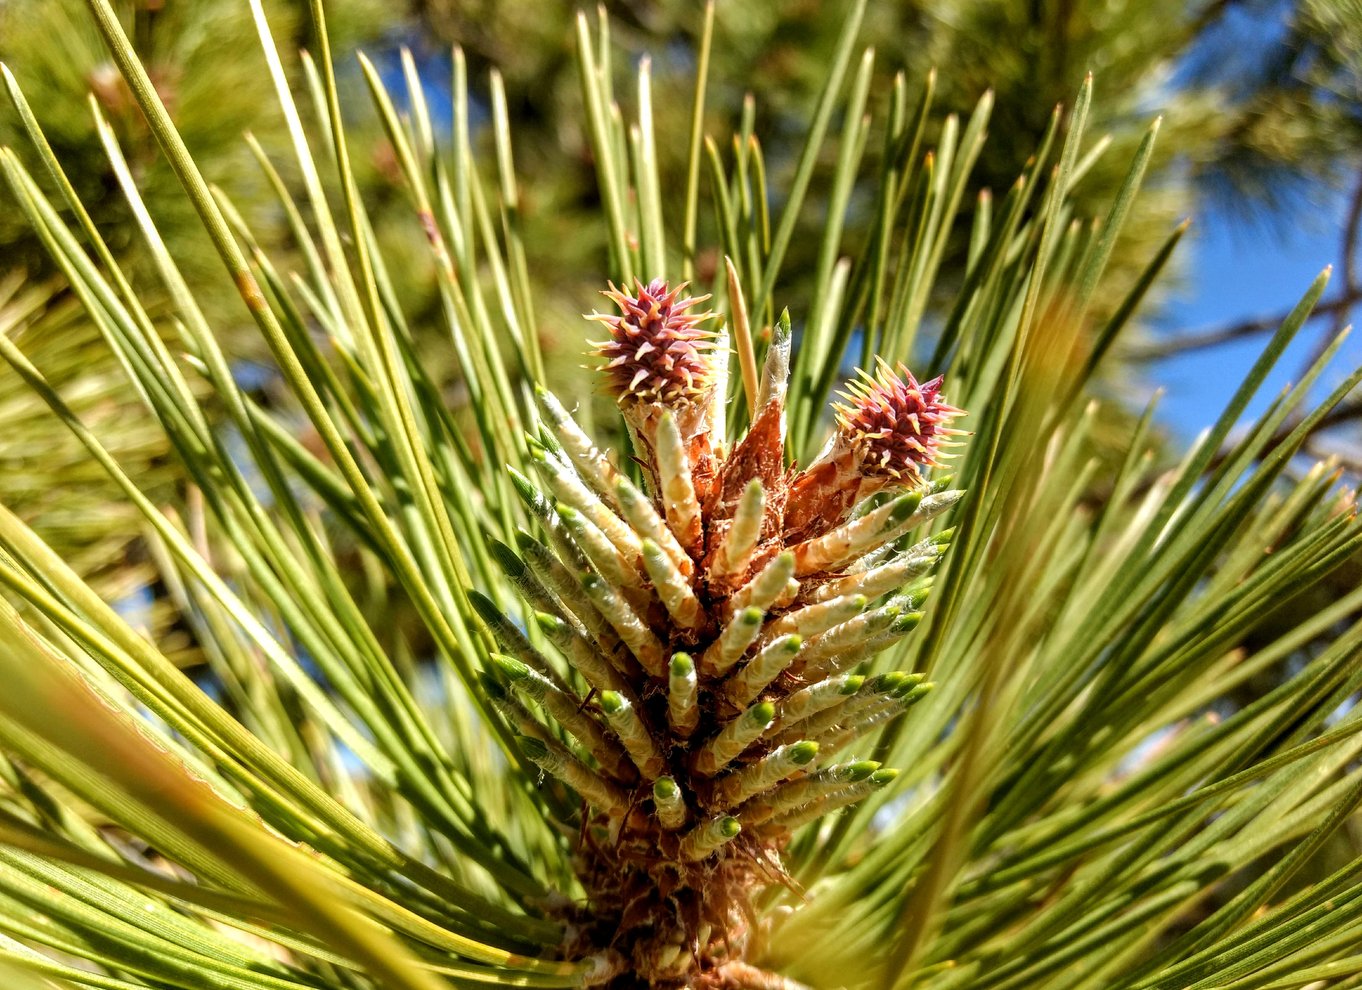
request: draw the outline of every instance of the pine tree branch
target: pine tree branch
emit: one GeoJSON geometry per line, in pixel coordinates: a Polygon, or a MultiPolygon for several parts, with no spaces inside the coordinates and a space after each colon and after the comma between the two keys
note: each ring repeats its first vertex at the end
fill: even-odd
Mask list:
{"type": "MultiPolygon", "coordinates": [[[[1355,183],[1341,237],[1340,269],[1343,282],[1341,292],[1343,297],[1362,293],[1362,283],[1359,279],[1358,262],[1359,234],[1362,230],[1362,170],[1360,170],[1355,183]]],[[[1334,313],[1330,332],[1320,337],[1308,358],[1302,365],[1302,374],[1312,366],[1323,354],[1331,341],[1344,331],[1351,317],[1351,306],[1344,306],[1334,313]]]]}
{"type": "MultiPolygon", "coordinates": [[[[1302,366],[1302,373],[1316,362],[1333,339],[1348,325],[1354,305],[1362,300],[1362,275],[1359,271],[1358,257],[1362,232],[1362,172],[1359,173],[1351,195],[1340,241],[1340,271],[1343,283],[1334,298],[1316,306],[1310,318],[1332,317],[1329,331],[1321,335],[1302,366]]],[[[1178,335],[1166,340],[1153,342],[1139,349],[1134,356],[1135,360],[1152,361],[1219,346],[1276,329],[1285,318],[1286,313],[1265,317],[1258,317],[1208,329],[1178,335]]]]}
{"type": "MultiPolygon", "coordinates": [[[[1257,317],[1203,330],[1197,330],[1175,336],[1165,340],[1152,342],[1133,351],[1132,361],[1154,361],[1219,346],[1275,330],[1287,316],[1286,311],[1264,317],[1257,317]]],[[[1362,301],[1362,285],[1355,285],[1329,300],[1319,303],[1311,314],[1311,319],[1342,314],[1346,317],[1352,306],[1362,301]]]]}
{"type": "MultiPolygon", "coordinates": [[[[1303,445],[1312,441],[1331,430],[1340,426],[1362,420],[1362,399],[1341,404],[1320,418],[1304,439],[1303,445]]],[[[1260,456],[1265,458],[1282,443],[1286,441],[1300,423],[1300,417],[1289,417],[1266,443],[1260,456]]],[[[1228,444],[1219,450],[1207,466],[1208,473],[1217,469],[1233,453],[1233,446],[1228,444]]]]}

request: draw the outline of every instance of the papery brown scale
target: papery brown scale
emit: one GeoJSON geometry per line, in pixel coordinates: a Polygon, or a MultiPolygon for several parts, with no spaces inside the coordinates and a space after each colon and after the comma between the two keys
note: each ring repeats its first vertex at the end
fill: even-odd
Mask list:
{"type": "Polygon", "coordinates": [[[784,463],[781,402],[769,402],[720,468],[705,506],[705,516],[709,533],[705,571],[713,571],[714,555],[731,525],[736,508],[746,487],[754,479],[761,480],[764,492],[763,515],[760,540],[747,569],[726,579],[723,585],[728,591],[740,586],[783,548],[782,527],[789,484],[789,474],[784,463]]]}
{"type": "Polygon", "coordinates": [[[773,513],[773,504],[782,508],[787,485],[780,417],[781,411],[777,403],[770,403],[756,419],[747,434],[726,459],[715,480],[712,492],[705,505],[706,519],[718,521],[731,519],[744,490],[754,478],[761,481],[766,494],[766,521],[763,525],[763,537],[774,531],[774,522],[780,518],[779,512],[773,513]],[[772,530],[768,531],[768,524],[772,524],[772,530]]]}
{"type": "Polygon", "coordinates": [[[864,476],[861,472],[861,458],[854,449],[844,449],[833,453],[794,477],[789,486],[784,518],[785,541],[791,545],[818,537],[845,521],[857,503],[884,488],[885,479],[864,476]]]}

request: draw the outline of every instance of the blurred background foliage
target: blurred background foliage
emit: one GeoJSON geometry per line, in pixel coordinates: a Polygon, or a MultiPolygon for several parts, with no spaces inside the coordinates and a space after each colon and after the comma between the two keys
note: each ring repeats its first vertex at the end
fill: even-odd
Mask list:
{"type": "MultiPolygon", "coordinates": [[[[914,85],[937,69],[934,126],[951,114],[966,116],[986,89],[996,94],[987,145],[974,173],[975,186],[1001,193],[1011,186],[1040,140],[1056,105],[1070,98],[1086,72],[1093,72],[1100,95],[1094,127],[1112,138],[1114,152],[1098,160],[1079,193],[1079,208],[1106,201],[1151,115],[1164,114],[1164,127],[1138,212],[1113,265],[1128,272],[1142,265],[1176,220],[1226,206],[1259,220],[1282,216],[1282,206],[1319,206],[1333,189],[1357,182],[1362,153],[1362,5],[1355,0],[987,0],[899,0],[870,6],[861,40],[876,48],[878,67],[871,93],[883,103],[892,72],[903,66],[914,85]]],[[[532,150],[519,164],[530,186],[541,190],[540,212],[589,202],[595,188],[576,119],[578,95],[567,45],[574,5],[498,3],[493,0],[413,0],[422,25],[439,43],[463,46],[477,79],[494,66],[506,77],[519,144],[532,150]],[[582,169],[575,177],[563,169],[563,149],[576,151],[582,169]]],[[[788,151],[805,129],[807,112],[822,81],[842,14],[841,5],[799,0],[755,0],[718,6],[712,107],[731,108],[733,119],[709,121],[715,134],[733,129],[745,96],[755,96],[755,125],[773,170],[794,168],[788,151]]],[[[666,52],[654,64],[655,77],[682,85],[690,76],[699,21],[696,5],[685,0],[655,0],[647,3],[607,2],[617,40],[635,52],[666,52]]],[[[683,161],[686,106],[677,101],[658,106],[660,132],[678,136],[658,149],[664,163],[678,179],[683,161]]],[[[581,266],[556,239],[542,260],[575,273],[581,266]]],[[[815,202],[807,212],[808,224],[819,224],[825,204],[815,202]]]]}
{"type": "MultiPolygon", "coordinates": [[[[1091,131],[1110,135],[1111,151],[1097,159],[1077,190],[1077,211],[1109,201],[1152,115],[1164,114],[1163,130],[1142,193],[1109,266],[1110,307],[1120,300],[1181,218],[1231,211],[1260,236],[1270,236],[1273,219],[1348,193],[1340,285],[1321,311],[1340,326],[1360,289],[1355,254],[1362,200],[1362,3],[1357,0],[901,0],[871,4],[860,40],[877,50],[869,109],[880,121],[898,67],[914,89],[936,69],[928,143],[952,115],[966,117],[987,90],[995,95],[988,139],[965,203],[977,203],[981,189],[1004,195],[1041,140],[1055,110],[1091,71],[1098,85],[1091,131]]],[[[404,47],[429,90],[447,93],[453,46],[463,49],[477,106],[487,107],[491,69],[504,77],[522,191],[521,214],[551,386],[583,396],[580,314],[594,308],[607,249],[570,41],[576,4],[461,0],[332,0],[327,4],[344,86],[364,87],[350,53],[363,48],[399,93],[404,47]]],[[[151,211],[241,373],[255,376],[266,401],[270,384],[258,338],[78,0],[0,0],[0,57],[17,77],[109,243],[136,274],[142,253],[85,103],[87,95],[109,120],[151,211]]],[[[125,21],[194,156],[273,257],[287,259],[287,230],[244,133],[269,152],[285,140],[246,4],[236,0],[133,0],[122,5],[125,21]]],[[[705,120],[709,133],[751,132],[758,138],[772,189],[786,186],[844,14],[841,4],[809,0],[720,0],[707,105],[730,114],[705,120]]],[[[0,437],[2,495],[61,552],[117,586],[142,559],[134,524],[115,508],[120,496],[103,480],[76,469],[79,452],[5,369],[0,375],[7,425],[0,437]],[[88,510],[79,521],[43,512],[46,493],[58,485],[77,489],[88,510]]],[[[35,361],[56,379],[78,367],[93,382],[90,406],[125,433],[120,454],[144,486],[175,485],[158,438],[111,358],[60,291],[44,289],[50,270],[37,244],[0,190],[0,331],[40,340],[35,361]]],[[[607,1],[616,44],[653,59],[659,158],[665,189],[682,190],[701,6],[690,0],[607,1]]],[[[405,283],[397,287],[417,328],[438,303],[427,250],[404,196],[394,158],[374,120],[351,120],[363,194],[384,250],[405,283]]],[[[816,236],[794,237],[779,302],[800,313],[814,282],[816,236]]],[[[311,47],[304,0],[275,0],[266,7],[282,46],[311,47]]],[[[831,183],[814,178],[801,222],[810,233],[827,221],[831,183]]],[[[1136,395],[1142,366],[1129,354],[1111,366],[1105,388],[1136,395]]],[[[1157,312],[1161,291],[1197,275],[1175,256],[1145,314],[1157,312]]],[[[846,229],[864,239],[873,204],[852,197],[846,229]]],[[[968,244],[964,227],[943,266],[943,296],[968,244]]],[[[23,147],[13,111],[0,109],[0,142],[23,147]]],[[[708,286],[722,259],[696,258],[697,281],[708,286]]],[[[872,129],[864,154],[873,168],[883,139],[872,129]]],[[[1091,316],[1095,326],[1107,316],[1099,299],[1091,316]]],[[[458,381],[448,381],[450,402],[460,402],[458,381]]]]}
{"type": "MultiPolygon", "coordinates": [[[[205,309],[236,354],[246,361],[264,352],[194,213],[159,150],[81,0],[0,1],[0,58],[23,86],[57,156],[108,243],[136,282],[149,273],[150,263],[97,133],[91,105],[108,121],[152,214],[205,309]]],[[[275,105],[248,7],[233,0],[136,0],[121,9],[157,86],[208,178],[274,237],[271,247],[284,250],[282,218],[261,215],[270,199],[268,186],[243,135],[249,132],[268,150],[283,141],[283,118],[258,111],[275,105]]],[[[175,614],[157,588],[131,505],[8,366],[0,370],[0,497],[28,520],[104,594],[114,600],[146,603],[145,622],[164,631],[175,614]],[[53,490],[62,490],[62,512],[51,511],[53,490]]],[[[53,265],[6,189],[0,192],[0,332],[24,341],[38,367],[55,380],[78,381],[80,411],[118,448],[120,458],[148,492],[165,492],[180,481],[168,460],[165,433],[148,414],[96,330],[54,275],[53,265]]],[[[335,4],[335,36],[348,47],[382,38],[392,21],[382,0],[344,0],[335,4]]],[[[273,24],[299,48],[310,44],[306,0],[270,3],[273,24]]],[[[6,100],[0,115],[0,144],[29,150],[14,111],[6,100]]],[[[154,298],[147,303],[153,316],[161,313],[154,298]]]]}

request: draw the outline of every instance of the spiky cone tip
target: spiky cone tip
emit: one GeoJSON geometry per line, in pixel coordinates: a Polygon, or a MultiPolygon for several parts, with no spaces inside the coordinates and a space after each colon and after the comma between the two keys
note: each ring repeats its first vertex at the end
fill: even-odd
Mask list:
{"type": "Polygon", "coordinates": [[[928,471],[941,466],[958,437],[967,434],[950,426],[964,411],[948,404],[942,392],[944,379],[940,376],[921,383],[902,363],[895,369],[880,361],[873,375],[861,370],[840,394],[844,401],[834,405],[836,431],[816,460],[792,482],[787,524],[807,538],[818,535],[845,520],[855,504],[886,488],[922,488],[928,471]]]}
{"type": "Polygon", "coordinates": [[[684,297],[685,283],[672,288],[661,278],[645,284],[637,279],[634,291],[626,292],[612,284],[602,293],[619,307],[619,314],[592,313],[589,318],[608,328],[609,338],[593,343],[602,362],[600,368],[608,391],[622,404],[628,402],[655,403],[668,406],[702,397],[713,384],[715,376],[711,355],[715,334],[702,326],[715,315],[691,310],[709,297],[684,297]]]}
{"type": "Polygon", "coordinates": [[[589,317],[610,331],[606,339],[595,342],[605,389],[619,405],[638,459],[646,466],[651,493],[663,503],[657,508],[670,510],[665,517],[686,550],[695,553],[699,538],[698,527],[677,525],[677,519],[698,521],[700,504],[707,498],[716,469],[716,450],[723,447],[723,438],[713,434],[715,425],[723,421],[723,400],[715,386],[725,365],[717,354],[718,336],[708,325],[716,315],[695,309],[709,297],[684,296],[685,283],[672,288],[665,280],[655,279],[646,284],[637,279],[632,292],[612,285],[603,294],[619,308],[619,314],[592,313],[589,317]]]}

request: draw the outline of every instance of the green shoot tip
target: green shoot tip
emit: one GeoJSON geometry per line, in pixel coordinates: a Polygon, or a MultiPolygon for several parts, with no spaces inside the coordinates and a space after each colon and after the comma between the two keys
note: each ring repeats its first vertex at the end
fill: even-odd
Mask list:
{"type": "Polygon", "coordinates": [[[915,703],[928,694],[934,689],[935,685],[931,682],[925,682],[913,686],[902,695],[902,699],[905,705],[910,705],[915,703]]]}
{"type": "Polygon", "coordinates": [[[532,503],[539,497],[539,493],[529,478],[513,467],[508,466],[507,471],[512,481],[513,486],[520,497],[527,502],[532,503]]]}
{"type": "Polygon", "coordinates": [[[498,701],[505,698],[505,693],[501,685],[493,675],[488,670],[482,670],[477,673],[480,686],[485,695],[494,701],[498,701]]]}
{"type": "Polygon", "coordinates": [[[479,616],[489,623],[499,623],[505,619],[504,615],[493,601],[487,596],[476,589],[469,588],[466,592],[468,600],[479,616]]]}
{"type": "Polygon", "coordinates": [[[514,680],[521,680],[529,676],[530,668],[522,662],[514,658],[498,653],[491,653],[489,657],[506,675],[514,680]]]}
{"type": "Polygon", "coordinates": [[[552,635],[561,633],[565,629],[567,624],[559,617],[549,613],[538,611],[534,611],[533,617],[537,625],[545,632],[552,635]]]}
{"type": "Polygon", "coordinates": [[[489,544],[490,551],[494,559],[500,568],[509,575],[515,576],[524,573],[525,565],[511,547],[499,540],[492,539],[489,544]]]}
{"type": "Polygon", "coordinates": [[[912,611],[898,616],[890,626],[891,631],[895,633],[903,633],[908,632],[916,628],[920,623],[923,617],[924,613],[917,611],[912,611]]]}
{"type": "Polygon", "coordinates": [[[878,675],[871,680],[870,690],[875,693],[892,693],[905,687],[906,675],[902,672],[894,671],[878,675]]]}
{"type": "Polygon", "coordinates": [[[846,765],[839,774],[848,782],[859,782],[870,777],[881,768],[881,762],[870,760],[863,760],[846,765]]]}
{"type": "Polygon", "coordinates": [[[820,748],[818,742],[810,740],[804,740],[791,745],[789,752],[789,760],[796,765],[803,766],[813,760],[820,748]]]}
{"type": "Polygon", "coordinates": [[[897,526],[909,518],[917,509],[923,498],[923,493],[916,491],[903,494],[896,499],[887,522],[887,527],[897,526]]]}

